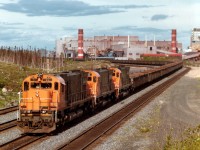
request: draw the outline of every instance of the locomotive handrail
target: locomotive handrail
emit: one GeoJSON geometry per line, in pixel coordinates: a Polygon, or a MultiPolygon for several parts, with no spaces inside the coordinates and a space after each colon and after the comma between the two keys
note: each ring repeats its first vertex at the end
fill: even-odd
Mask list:
{"type": "Polygon", "coordinates": [[[17,113],[17,120],[20,120],[21,119],[20,110],[21,97],[21,93],[23,92],[18,92],[19,98],[19,103],[17,113]]]}
{"type": "MultiPolygon", "coordinates": [[[[41,101],[43,100],[52,100],[52,98],[40,98],[41,102],[40,100],[40,103],[48,103],[46,102],[41,101]]],[[[58,97],[56,97],[56,102],[49,102],[55,106],[57,106],[58,102],[58,97]]],[[[21,100],[33,100],[32,98],[21,98],[21,100]]],[[[32,101],[29,102],[27,101],[24,103],[32,103],[32,101]]],[[[57,94],[58,94],[58,93],[57,92],[57,94]]]]}
{"type": "Polygon", "coordinates": [[[33,98],[21,98],[21,100],[28,100],[33,98]]]}
{"type": "Polygon", "coordinates": [[[42,100],[52,100],[52,98],[39,98],[42,100]]]}

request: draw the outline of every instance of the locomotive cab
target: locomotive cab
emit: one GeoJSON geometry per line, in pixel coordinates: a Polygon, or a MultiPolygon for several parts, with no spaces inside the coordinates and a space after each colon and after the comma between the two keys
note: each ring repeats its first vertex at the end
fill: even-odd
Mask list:
{"type": "Polygon", "coordinates": [[[43,132],[47,133],[52,131],[56,128],[55,124],[59,121],[57,117],[58,109],[62,109],[62,107],[65,107],[64,94],[60,94],[64,91],[65,86],[65,82],[62,79],[62,78],[51,75],[48,75],[38,74],[36,75],[32,75],[28,77],[23,81],[22,90],[22,98],[20,98],[19,104],[18,121],[18,125],[19,129],[26,133],[35,133],[33,132],[39,133],[43,133],[43,132]]]}
{"type": "Polygon", "coordinates": [[[87,95],[93,97],[93,105],[96,105],[97,104],[96,100],[97,98],[100,94],[100,87],[99,80],[100,76],[97,72],[89,70],[85,70],[83,71],[88,73],[86,88],[87,92],[87,95]]]}
{"type": "Polygon", "coordinates": [[[119,91],[121,84],[120,83],[121,79],[120,81],[121,75],[121,71],[117,68],[110,68],[108,69],[112,70],[112,82],[114,86],[115,90],[115,95],[117,99],[119,96],[119,91]]]}

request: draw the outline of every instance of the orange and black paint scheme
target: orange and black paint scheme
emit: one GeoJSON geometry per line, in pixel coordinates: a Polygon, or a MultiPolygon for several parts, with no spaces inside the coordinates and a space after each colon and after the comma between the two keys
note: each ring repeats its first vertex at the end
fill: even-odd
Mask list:
{"type": "Polygon", "coordinates": [[[86,88],[87,92],[87,95],[93,98],[92,103],[92,104],[94,107],[97,103],[97,98],[100,94],[100,88],[99,84],[100,86],[99,81],[100,76],[97,72],[90,70],[85,70],[83,71],[88,73],[86,88]]]}
{"type": "Polygon", "coordinates": [[[43,133],[44,131],[49,133],[50,132],[56,129],[56,123],[60,121],[58,120],[57,116],[58,110],[61,110],[65,108],[65,103],[64,96],[61,92],[62,88],[64,88],[65,84],[64,80],[61,77],[57,76],[51,75],[35,74],[37,75],[32,75],[26,78],[23,82],[22,89],[22,93],[23,93],[19,103],[18,122],[18,126],[23,132],[28,133],[43,133]]]}
{"type": "Polygon", "coordinates": [[[25,133],[48,133],[54,131],[58,127],[66,122],[70,121],[82,115],[85,109],[95,109],[97,105],[101,105],[103,101],[110,97],[118,98],[119,94],[119,90],[121,85],[121,71],[116,68],[111,68],[109,69],[103,69],[103,72],[106,78],[102,80],[100,75],[97,71],[91,70],[81,70],[77,71],[65,72],[55,75],[51,74],[39,74],[31,75],[24,79],[22,86],[22,95],[20,99],[19,105],[18,116],[18,128],[25,133]],[[107,88],[106,92],[102,92],[102,87],[111,87],[113,88],[107,88]]]}
{"type": "Polygon", "coordinates": [[[19,100],[18,120],[17,124],[19,129],[24,133],[49,133],[55,130],[61,126],[65,123],[79,117],[85,113],[91,112],[100,106],[104,106],[109,101],[116,101],[119,97],[124,96],[128,93],[132,92],[135,88],[141,85],[182,67],[182,63],[178,63],[174,64],[170,64],[153,72],[151,72],[145,76],[140,76],[136,77],[129,74],[129,67],[107,68],[102,68],[94,70],[74,70],[67,72],[61,72],[57,74],[39,74],[31,75],[24,79],[22,85],[22,94],[19,100]]]}
{"type": "Polygon", "coordinates": [[[117,68],[110,68],[108,69],[112,70],[112,82],[114,85],[115,91],[115,95],[117,99],[119,96],[120,89],[122,85],[121,82],[121,71],[117,68]]]}

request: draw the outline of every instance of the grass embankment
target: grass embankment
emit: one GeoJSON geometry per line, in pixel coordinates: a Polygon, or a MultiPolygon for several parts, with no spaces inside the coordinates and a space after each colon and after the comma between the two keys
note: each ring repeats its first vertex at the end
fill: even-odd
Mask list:
{"type": "Polygon", "coordinates": [[[194,128],[189,128],[182,133],[181,139],[176,139],[172,137],[174,136],[169,135],[167,136],[166,141],[166,145],[164,146],[164,150],[200,150],[200,125],[194,128]]]}
{"type": "Polygon", "coordinates": [[[149,61],[179,61],[182,59],[179,57],[174,57],[168,56],[170,57],[162,56],[146,56],[142,58],[144,59],[142,60],[149,61]]]}
{"type": "Polygon", "coordinates": [[[194,67],[199,67],[200,65],[200,61],[188,60],[184,60],[183,62],[185,66],[194,67]]]}
{"type": "Polygon", "coordinates": [[[8,106],[13,103],[17,102],[18,98],[18,96],[17,92],[19,92],[21,87],[22,82],[25,77],[31,74],[32,74],[36,73],[40,71],[39,69],[31,69],[27,67],[20,67],[14,64],[11,64],[0,62],[0,107],[4,107],[8,106]],[[7,92],[2,92],[2,88],[6,88],[7,90],[7,92]]]}
{"type": "MultiPolygon", "coordinates": [[[[28,66],[22,67],[15,64],[11,64],[2,62],[0,62],[0,108],[8,106],[18,101],[18,94],[17,94],[20,90],[23,79],[29,75],[37,73],[44,73],[48,70],[43,69],[39,69],[27,67],[28,66]],[[2,92],[2,88],[6,88],[7,90],[7,92],[2,92]]],[[[79,61],[66,60],[63,64],[64,67],[56,68],[51,69],[51,72],[67,71],[77,69],[91,69],[103,67],[109,67],[110,65],[110,63],[105,61],[79,61]]]]}

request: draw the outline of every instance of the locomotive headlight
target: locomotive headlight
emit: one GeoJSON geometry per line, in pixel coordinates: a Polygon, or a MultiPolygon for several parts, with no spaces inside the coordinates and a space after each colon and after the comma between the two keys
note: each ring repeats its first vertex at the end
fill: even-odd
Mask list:
{"type": "Polygon", "coordinates": [[[42,112],[44,115],[47,111],[46,110],[42,110],[42,112]]]}
{"type": "Polygon", "coordinates": [[[39,92],[37,90],[35,96],[38,97],[39,96],[39,92]]]}

